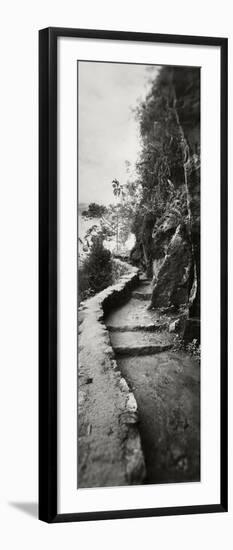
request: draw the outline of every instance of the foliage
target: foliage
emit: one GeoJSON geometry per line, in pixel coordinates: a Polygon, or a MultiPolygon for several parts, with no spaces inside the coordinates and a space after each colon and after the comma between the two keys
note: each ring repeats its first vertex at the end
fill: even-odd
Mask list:
{"type": "Polygon", "coordinates": [[[141,139],[141,150],[137,165],[137,175],[134,183],[140,188],[141,198],[133,222],[133,230],[136,236],[137,244],[137,250],[140,250],[147,265],[151,263],[152,259],[151,249],[153,245],[151,232],[162,231],[173,228],[175,230],[179,223],[189,224],[187,187],[186,183],[185,166],[189,152],[187,141],[184,137],[184,130],[188,128],[190,133],[198,163],[199,147],[194,145],[195,133],[192,128],[198,123],[199,109],[199,69],[192,68],[183,70],[178,67],[163,66],[151,85],[150,90],[145,100],[140,103],[136,110],[136,117],[139,124],[141,139]]]}
{"type": "Polygon", "coordinates": [[[138,175],[143,188],[143,200],[147,204],[147,208],[155,211],[159,215],[164,202],[166,203],[168,196],[169,185],[167,185],[169,181],[176,186],[184,182],[183,163],[180,130],[177,123],[176,113],[174,109],[174,92],[172,84],[172,70],[168,67],[163,67],[155,81],[152,85],[150,92],[144,101],[139,106],[136,113],[137,118],[139,122],[142,141],[142,148],[140,158],[137,165],[138,175]]]}
{"type": "MultiPolygon", "coordinates": [[[[94,293],[99,292],[108,286],[112,283],[112,268],[111,255],[110,251],[104,248],[102,239],[98,237],[94,237],[92,245],[91,250],[89,254],[85,259],[82,265],[81,283],[83,283],[83,287],[79,286],[81,292],[88,289],[94,293]]],[[[80,280],[79,283],[80,286],[80,280]]]]}
{"type": "Polygon", "coordinates": [[[194,338],[191,342],[187,343],[185,343],[183,339],[178,335],[176,335],[175,340],[175,342],[173,346],[173,350],[176,351],[183,351],[199,359],[201,358],[201,347],[198,343],[197,339],[194,338]]]}
{"type": "Polygon", "coordinates": [[[117,203],[111,204],[107,207],[103,207],[104,209],[103,213],[100,218],[98,225],[94,224],[87,229],[84,239],[90,249],[92,238],[98,237],[105,241],[112,241],[118,234],[118,239],[120,247],[125,245],[125,243],[131,233],[132,227],[136,213],[137,205],[140,199],[140,191],[135,183],[128,181],[125,185],[121,185],[117,180],[113,180],[112,184],[113,186],[113,194],[117,199],[117,203]]]}
{"type": "Polygon", "coordinates": [[[200,358],[201,354],[201,348],[199,344],[198,343],[197,339],[194,338],[191,342],[186,345],[186,351],[192,355],[198,357],[196,358],[200,358]]]}
{"type": "Polygon", "coordinates": [[[94,291],[90,288],[89,283],[89,279],[87,270],[85,265],[83,265],[78,271],[78,288],[79,290],[78,295],[78,299],[79,303],[84,300],[90,297],[94,294],[94,291]]]}
{"type": "Polygon", "coordinates": [[[79,303],[99,292],[111,284],[113,284],[129,271],[126,266],[117,260],[112,260],[111,253],[103,247],[102,239],[98,238],[95,238],[89,255],[84,261],[78,273],[79,303]]]}
{"type": "Polygon", "coordinates": [[[188,223],[188,219],[187,198],[185,187],[177,188],[171,185],[169,191],[168,196],[163,208],[161,208],[161,214],[154,226],[153,233],[164,232],[168,231],[169,229],[176,228],[179,224],[183,224],[188,223]]]}
{"type": "Polygon", "coordinates": [[[113,192],[114,196],[118,198],[120,197],[123,191],[123,185],[121,184],[120,183],[117,179],[114,179],[112,182],[113,192]]]}
{"type": "Polygon", "coordinates": [[[82,212],[82,216],[88,218],[99,218],[103,216],[106,212],[107,208],[103,205],[98,204],[93,202],[89,204],[88,208],[89,209],[82,212]]]}
{"type": "MultiPolygon", "coordinates": [[[[162,236],[163,232],[175,230],[180,223],[189,224],[188,199],[184,165],[188,155],[183,129],[198,123],[199,111],[199,69],[192,68],[183,70],[183,68],[166,66],[161,68],[159,73],[151,83],[150,90],[146,98],[138,105],[136,112],[141,138],[141,150],[136,167],[136,172],[130,174],[130,163],[126,163],[126,168],[129,175],[129,181],[123,185],[116,178],[111,181],[115,203],[107,207],[93,203],[83,215],[89,217],[99,217],[99,225],[93,225],[88,231],[87,240],[97,236],[105,240],[116,240],[116,248],[123,246],[132,231],[136,237],[136,246],[144,266],[150,270],[155,249],[153,241],[155,232],[162,236]]],[[[195,145],[195,159],[199,162],[200,150],[195,145]]]]}
{"type": "Polygon", "coordinates": [[[112,263],[112,275],[113,283],[117,282],[124,274],[128,273],[128,268],[123,264],[119,262],[113,260],[112,263]]]}
{"type": "Polygon", "coordinates": [[[125,185],[121,185],[121,189],[120,196],[118,193],[119,200],[117,204],[109,206],[108,213],[106,217],[109,221],[111,219],[113,231],[116,233],[118,223],[118,229],[119,241],[123,246],[131,233],[134,221],[137,211],[137,206],[140,200],[140,191],[135,183],[135,182],[128,181],[125,185]]]}

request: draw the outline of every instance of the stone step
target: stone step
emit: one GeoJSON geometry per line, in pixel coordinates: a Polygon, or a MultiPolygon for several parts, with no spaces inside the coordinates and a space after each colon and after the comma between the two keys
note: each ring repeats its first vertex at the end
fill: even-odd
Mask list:
{"type": "Polygon", "coordinates": [[[116,325],[108,325],[108,330],[111,332],[134,332],[141,331],[150,332],[154,332],[168,329],[169,327],[169,322],[165,321],[166,322],[161,322],[157,321],[156,323],[143,324],[131,325],[130,324],[118,326],[116,325]]]}
{"type": "Polygon", "coordinates": [[[174,341],[174,337],[167,332],[152,332],[145,332],[139,331],[131,332],[115,332],[110,333],[110,337],[112,346],[116,354],[123,355],[140,355],[158,353],[169,350],[172,346],[174,341]]]}
{"type": "Polygon", "coordinates": [[[142,282],[137,286],[136,290],[140,290],[144,291],[142,290],[146,291],[150,288],[151,290],[151,281],[147,281],[147,282],[144,281],[142,282]]]}
{"type": "Polygon", "coordinates": [[[143,282],[143,284],[140,284],[132,293],[132,298],[134,298],[142,300],[149,300],[151,297],[152,290],[151,287],[151,281],[147,282],[143,282]]]}
{"type": "Polygon", "coordinates": [[[123,305],[121,305],[113,310],[106,316],[105,320],[105,324],[107,328],[111,327],[112,330],[114,326],[115,327],[123,326],[127,325],[131,327],[139,326],[139,327],[143,325],[146,326],[156,325],[167,320],[166,318],[163,319],[161,315],[158,311],[152,310],[147,310],[148,304],[148,300],[139,300],[132,298],[123,305]]]}
{"type": "Polygon", "coordinates": [[[151,345],[144,345],[131,347],[127,346],[116,346],[114,349],[116,355],[125,356],[135,356],[152,355],[167,351],[171,349],[172,348],[172,344],[166,344],[162,345],[155,344],[151,345]]]}
{"type": "Polygon", "coordinates": [[[136,299],[145,300],[150,300],[151,296],[151,291],[149,292],[145,292],[138,290],[136,290],[132,292],[132,297],[136,299]]]}
{"type": "Polygon", "coordinates": [[[151,283],[152,279],[148,278],[146,275],[140,275],[139,280],[143,282],[143,283],[146,282],[151,283]]]}

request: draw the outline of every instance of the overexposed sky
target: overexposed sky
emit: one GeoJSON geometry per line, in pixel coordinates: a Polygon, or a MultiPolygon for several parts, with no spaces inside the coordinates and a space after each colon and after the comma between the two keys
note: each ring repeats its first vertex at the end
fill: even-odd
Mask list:
{"type": "MultiPolygon", "coordinates": [[[[144,98],[149,88],[148,80],[152,76],[146,65],[89,62],[78,62],[78,115],[79,137],[78,173],[79,203],[97,202],[107,204],[113,201],[112,187],[111,182],[116,177],[123,185],[127,180],[127,175],[125,161],[130,161],[134,166],[140,149],[138,126],[132,109],[136,107],[138,100],[144,98]]],[[[155,67],[152,74],[156,75],[159,68],[155,67]]]]}

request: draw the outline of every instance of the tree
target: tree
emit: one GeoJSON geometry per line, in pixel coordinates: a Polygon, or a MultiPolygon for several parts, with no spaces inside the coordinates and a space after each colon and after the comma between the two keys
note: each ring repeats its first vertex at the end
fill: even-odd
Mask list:
{"type": "Polygon", "coordinates": [[[119,234],[119,200],[123,193],[123,187],[117,179],[114,179],[112,182],[113,192],[114,196],[115,196],[117,201],[116,210],[116,249],[118,253],[119,234]]]}
{"type": "MultiPolygon", "coordinates": [[[[152,271],[152,263],[155,258],[163,257],[169,241],[179,225],[185,226],[191,243],[194,266],[192,273],[197,272],[197,289],[200,287],[200,137],[200,72],[198,68],[162,67],[159,74],[153,82],[146,98],[137,108],[136,114],[139,124],[142,144],[140,156],[137,165],[137,182],[142,187],[141,200],[134,225],[136,237],[135,257],[147,270],[149,276],[152,271]]],[[[197,290],[196,302],[200,304],[199,290],[197,290]]],[[[198,313],[198,306],[194,309],[198,313]]]]}
{"type": "Polygon", "coordinates": [[[83,211],[82,214],[83,217],[92,218],[99,218],[103,216],[106,212],[107,210],[106,206],[97,204],[98,203],[90,203],[88,207],[88,210],[83,211]]]}
{"type": "MultiPolygon", "coordinates": [[[[87,229],[84,239],[86,247],[90,250],[92,243],[92,239],[98,236],[103,241],[112,241],[116,237],[116,249],[118,253],[121,245],[124,247],[126,241],[131,233],[141,196],[140,187],[133,181],[127,181],[126,185],[121,185],[117,180],[113,180],[112,184],[114,196],[117,198],[117,202],[106,207],[104,207],[104,210],[99,219],[98,223],[95,223],[87,229]]],[[[96,207],[91,207],[89,206],[89,212],[87,216],[84,212],[84,216],[91,219],[93,211],[96,215],[96,207]]]]}
{"type": "Polygon", "coordinates": [[[106,249],[103,245],[103,239],[97,236],[93,237],[93,241],[90,253],[83,262],[82,271],[86,276],[88,282],[88,286],[94,293],[99,292],[108,286],[112,283],[112,264],[111,255],[110,251],[106,249]]]}

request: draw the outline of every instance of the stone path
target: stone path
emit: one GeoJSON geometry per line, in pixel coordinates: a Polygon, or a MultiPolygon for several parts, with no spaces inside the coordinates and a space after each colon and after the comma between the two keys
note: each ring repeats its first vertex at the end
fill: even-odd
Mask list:
{"type": "Polygon", "coordinates": [[[78,423],[77,427],[78,443],[78,469],[77,484],[78,488],[108,487],[141,484],[145,478],[145,464],[138,427],[138,413],[135,398],[117,366],[112,346],[110,346],[109,333],[103,321],[104,307],[110,310],[114,302],[119,303],[125,296],[129,296],[132,289],[138,281],[138,272],[137,268],[132,268],[117,284],[107,288],[81,304],[78,313],[78,423]]]}
{"type": "Polygon", "coordinates": [[[118,365],[124,377],[127,381],[137,400],[139,412],[139,426],[147,471],[146,483],[159,483],[193,481],[200,481],[200,369],[199,360],[186,353],[173,351],[174,336],[168,332],[168,328],[171,318],[156,311],[147,309],[149,301],[151,290],[149,281],[143,280],[138,287],[132,293],[130,300],[122,306],[112,311],[104,321],[110,333],[111,342],[115,352],[118,365]]]}

